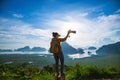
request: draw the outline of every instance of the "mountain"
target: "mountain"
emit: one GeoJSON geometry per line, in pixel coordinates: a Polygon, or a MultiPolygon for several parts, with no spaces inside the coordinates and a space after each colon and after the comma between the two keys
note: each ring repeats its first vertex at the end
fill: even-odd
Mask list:
{"type": "Polygon", "coordinates": [[[117,43],[106,45],[103,46],[96,51],[97,54],[120,54],[120,42],[117,42],[117,43]]]}
{"type": "Polygon", "coordinates": [[[78,50],[78,53],[83,54],[84,52],[85,51],[81,48],[76,49],[78,50]]]}
{"type": "Polygon", "coordinates": [[[67,54],[71,54],[78,53],[78,51],[66,42],[64,42],[63,41],[62,46],[63,53],[67,54]]]}
{"type": "Polygon", "coordinates": [[[16,49],[13,51],[21,51],[22,52],[31,51],[31,50],[29,46],[24,46],[26,47],[16,49]]]}
{"type": "Polygon", "coordinates": [[[16,51],[23,52],[28,52],[32,51],[33,52],[37,52],[46,51],[46,49],[42,47],[35,47],[31,48],[28,46],[27,46],[13,50],[9,49],[0,49],[0,52],[12,52],[16,51]]]}
{"type": "Polygon", "coordinates": [[[26,47],[15,49],[17,50],[13,50],[15,51],[28,52],[32,51],[33,52],[37,52],[46,51],[46,49],[41,47],[33,47],[32,49],[28,46],[24,46],[26,47]]]}
{"type": "Polygon", "coordinates": [[[34,47],[30,50],[34,52],[46,51],[46,49],[41,47],[34,47]]]}
{"type": "Polygon", "coordinates": [[[92,50],[98,49],[96,47],[92,46],[87,49],[92,50]]]}
{"type": "Polygon", "coordinates": [[[12,52],[14,50],[8,49],[0,49],[0,52],[12,52]]]}

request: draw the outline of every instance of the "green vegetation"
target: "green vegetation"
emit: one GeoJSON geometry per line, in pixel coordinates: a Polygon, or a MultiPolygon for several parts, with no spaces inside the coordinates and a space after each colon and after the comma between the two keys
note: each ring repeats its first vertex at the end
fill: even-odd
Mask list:
{"type": "MultiPolygon", "coordinates": [[[[55,74],[53,63],[54,63],[54,59],[52,55],[45,55],[48,57],[42,56],[37,55],[39,54],[0,54],[0,80],[54,80],[54,72],[55,74]],[[28,62],[31,61],[32,63],[28,62]],[[10,63],[8,62],[12,62],[13,63],[10,63]]],[[[89,58],[75,59],[73,60],[67,57],[65,57],[65,70],[66,80],[94,80],[98,79],[102,80],[109,79],[107,80],[112,79],[119,80],[120,78],[120,63],[119,65],[120,59],[120,55],[96,55],[98,56],[87,57],[89,58]]]]}
{"type": "Polygon", "coordinates": [[[55,59],[51,58],[52,55],[51,55],[48,57],[44,57],[48,55],[40,56],[38,55],[40,54],[0,54],[0,64],[6,64],[10,62],[13,62],[11,64],[16,66],[17,65],[24,63],[29,63],[29,62],[33,64],[35,66],[39,66],[37,67],[41,66],[42,67],[48,65],[52,65],[54,60],[55,59]]]}
{"type": "MultiPolygon", "coordinates": [[[[39,66],[42,67],[48,65],[52,66],[54,62],[54,59],[52,54],[49,55],[39,56],[39,54],[0,54],[0,64],[4,64],[8,62],[8,63],[11,62],[13,62],[10,64],[15,65],[19,65],[19,64],[32,62],[32,65],[39,67],[39,66]]],[[[111,65],[116,67],[120,67],[120,55],[116,55],[118,54],[114,55],[95,55],[91,57],[90,57],[75,59],[74,60],[70,58],[67,56],[65,56],[65,64],[71,66],[77,64],[75,63],[79,63],[83,65],[87,65],[87,64],[99,66],[106,66],[111,65]]]]}
{"type": "MultiPolygon", "coordinates": [[[[23,63],[23,64],[15,66],[14,66],[10,64],[4,64],[0,65],[0,80],[54,80],[54,68],[50,66],[46,66],[41,68],[40,67],[36,67],[32,65],[27,63],[23,63]]],[[[94,65],[84,65],[76,64],[72,66],[65,66],[65,68],[66,80],[87,80],[100,79],[107,78],[111,79],[116,78],[120,78],[120,68],[116,68],[111,66],[102,67],[98,67],[94,65]]]]}
{"type": "Polygon", "coordinates": [[[76,64],[70,68],[67,72],[66,78],[67,76],[67,80],[91,80],[96,79],[111,78],[119,78],[120,76],[120,69],[118,68],[117,68],[110,66],[103,67],[99,67],[92,65],[84,65],[76,64]]]}

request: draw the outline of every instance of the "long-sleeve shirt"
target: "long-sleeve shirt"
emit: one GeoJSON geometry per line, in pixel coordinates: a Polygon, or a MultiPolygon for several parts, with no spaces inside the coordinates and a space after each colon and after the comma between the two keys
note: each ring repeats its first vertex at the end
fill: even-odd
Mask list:
{"type": "MultiPolygon", "coordinates": [[[[55,49],[56,48],[59,50],[57,52],[62,52],[62,48],[60,43],[65,41],[67,38],[68,37],[63,38],[52,38],[52,45],[50,46],[55,45],[55,49]]],[[[56,52],[52,52],[55,53],[56,53],[56,52]]]]}

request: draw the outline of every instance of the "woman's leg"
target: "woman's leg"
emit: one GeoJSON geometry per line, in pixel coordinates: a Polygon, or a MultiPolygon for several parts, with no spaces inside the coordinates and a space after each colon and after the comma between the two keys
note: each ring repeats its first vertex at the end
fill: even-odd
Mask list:
{"type": "Polygon", "coordinates": [[[54,54],[55,64],[55,70],[57,74],[58,77],[59,74],[59,58],[58,54],[54,54]]]}
{"type": "Polygon", "coordinates": [[[61,75],[64,75],[64,56],[62,52],[61,51],[60,56],[61,68],[61,75]]]}

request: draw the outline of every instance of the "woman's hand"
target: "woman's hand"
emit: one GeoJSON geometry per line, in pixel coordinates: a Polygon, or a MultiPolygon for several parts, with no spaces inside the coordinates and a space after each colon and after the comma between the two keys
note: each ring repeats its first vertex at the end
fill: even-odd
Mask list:
{"type": "Polygon", "coordinates": [[[71,32],[71,30],[69,29],[66,37],[71,37],[69,35],[71,32]]]}
{"type": "Polygon", "coordinates": [[[70,28],[68,31],[68,34],[72,33],[71,32],[70,28]]]}

